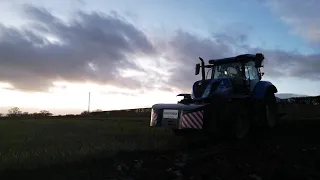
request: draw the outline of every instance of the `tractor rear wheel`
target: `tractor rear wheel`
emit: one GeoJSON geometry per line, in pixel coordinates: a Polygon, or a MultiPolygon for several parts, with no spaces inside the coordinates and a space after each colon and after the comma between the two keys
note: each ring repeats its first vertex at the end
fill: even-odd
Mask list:
{"type": "Polygon", "coordinates": [[[250,116],[249,118],[248,111],[244,108],[242,107],[237,110],[236,111],[232,127],[232,135],[234,139],[240,140],[246,137],[250,130],[251,124],[250,116]]]}
{"type": "Polygon", "coordinates": [[[268,128],[274,128],[276,126],[277,120],[277,110],[278,112],[277,105],[275,95],[272,93],[268,93],[265,99],[264,110],[264,115],[265,123],[268,128]]]}

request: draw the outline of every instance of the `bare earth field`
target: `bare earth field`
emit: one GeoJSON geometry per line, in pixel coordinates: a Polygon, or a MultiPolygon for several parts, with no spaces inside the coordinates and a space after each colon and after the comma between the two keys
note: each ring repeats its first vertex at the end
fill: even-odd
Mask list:
{"type": "Polygon", "coordinates": [[[259,133],[243,141],[235,143],[220,142],[216,140],[212,142],[197,142],[191,143],[179,137],[175,137],[170,131],[160,130],[150,131],[149,126],[149,119],[114,119],[110,120],[78,119],[65,119],[10,120],[0,120],[0,180],[23,179],[77,179],[124,179],[128,180],[139,179],[217,179],[253,179],[257,180],[278,179],[303,179],[307,180],[320,179],[320,119],[299,119],[287,118],[281,122],[277,128],[271,132],[259,133]]]}

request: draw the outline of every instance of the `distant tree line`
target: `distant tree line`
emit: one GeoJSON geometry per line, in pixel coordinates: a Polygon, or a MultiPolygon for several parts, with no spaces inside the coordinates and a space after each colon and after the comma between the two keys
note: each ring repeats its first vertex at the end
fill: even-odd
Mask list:
{"type": "Polygon", "coordinates": [[[320,104],[320,96],[309,96],[307,97],[296,97],[284,99],[278,99],[278,103],[285,105],[283,106],[288,106],[296,104],[296,105],[298,104],[313,105],[315,106],[320,104]]]}
{"type": "Polygon", "coordinates": [[[87,117],[111,117],[109,118],[116,117],[146,117],[150,116],[151,110],[151,108],[139,108],[137,109],[133,109],[117,110],[103,111],[99,109],[94,111],[88,112],[89,111],[84,111],[80,113],[80,116],[87,117]]]}
{"type": "MultiPolygon", "coordinates": [[[[12,119],[19,118],[40,118],[44,117],[59,118],[65,117],[76,118],[82,117],[83,118],[96,118],[101,119],[129,117],[137,117],[135,118],[144,117],[150,117],[151,109],[152,108],[142,108],[132,109],[116,110],[104,111],[100,109],[96,109],[96,110],[90,112],[86,111],[84,111],[79,114],[75,114],[59,115],[55,116],[50,112],[47,110],[40,110],[42,111],[32,113],[26,112],[21,111],[18,107],[14,107],[10,109],[9,109],[7,114],[1,114],[0,112],[0,117],[5,118],[14,118],[12,119]]],[[[277,99],[278,103],[284,105],[282,106],[288,107],[298,105],[300,104],[316,106],[320,105],[320,96],[312,97],[313,96],[309,96],[307,97],[299,97],[284,99],[277,99]]]]}
{"type": "Polygon", "coordinates": [[[45,117],[52,116],[53,114],[47,110],[40,110],[42,111],[32,113],[26,112],[21,111],[20,108],[16,107],[12,107],[14,108],[9,109],[7,113],[8,114],[4,114],[0,113],[0,117],[45,117]]]}
{"type": "Polygon", "coordinates": [[[10,109],[9,109],[7,113],[8,114],[0,114],[1,119],[10,119],[31,118],[40,118],[44,117],[51,118],[64,118],[62,117],[73,118],[79,117],[88,118],[109,118],[130,117],[148,117],[150,116],[151,108],[144,108],[132,109],[118,110],[102,111],[101,109],[97,109],[93,111],[89,112],[88,111],[84,111],[79,114],[56,115],[54,115],[50,112],[47,110],[40,110],[42,111],[32,113],[28,112],[21,111],[19,107],[14,107],[10,109]]]}

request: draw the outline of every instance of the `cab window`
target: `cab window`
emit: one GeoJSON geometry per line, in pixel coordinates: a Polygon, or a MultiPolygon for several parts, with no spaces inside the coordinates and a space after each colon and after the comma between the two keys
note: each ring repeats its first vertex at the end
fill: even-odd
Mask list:
{"type": "Polygon", "coordinates": [[[251,61],[245,64],[245,73],[246,79],[253,80],[259,79],[257,69],[255,67],[255,63],[252,61],[251,61]]]}

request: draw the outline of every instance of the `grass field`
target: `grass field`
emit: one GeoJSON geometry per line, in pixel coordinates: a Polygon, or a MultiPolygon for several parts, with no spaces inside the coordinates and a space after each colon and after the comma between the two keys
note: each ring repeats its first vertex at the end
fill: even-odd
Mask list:
{"type": "Polygon", "coordinates": [[[320,125],[320,121],[317,117],[294,120],[290,117],[283,121],[272,131],[262,132],[258,135],[251,136],[243,141],[231,143],[224,142],[188,144],[182,139],[173,135],[171,131],[160,129],[150,130],[149,125],[149,119],[126,118],[105,120],[91,119],[67,119],[9,120],[0,120],[0,179],[8,180],[29,178],[30,179],[56,179],[60,180],[85,179],[103,180],[108,179],[124,179],[128,180],[139,179],[257,179],[320,179],[320,145],[318,141],[320,125]]]}
{"type": "Polygon", "coordinates": [[[139,120],[122,119],[114,120],[94,120],[60,119],[56,120],[48,119],[41,119],[37,120],[6,120],[0,121],[0,170],[7,168],[25,168],[30,169],[39,167],[76,161],[80,161],[83,159],[101,157],[111,157],[115,154],[120,151],[151,150],[157,151],[175,147],[177,138],[169,131],[161,130],[149,130],[149,119],[139,120]]]}

